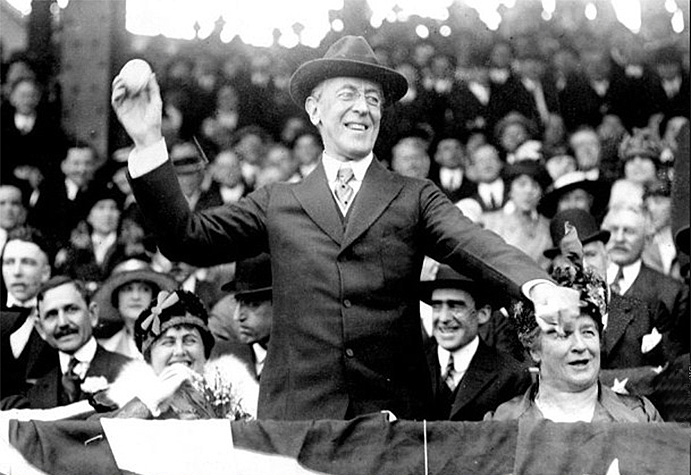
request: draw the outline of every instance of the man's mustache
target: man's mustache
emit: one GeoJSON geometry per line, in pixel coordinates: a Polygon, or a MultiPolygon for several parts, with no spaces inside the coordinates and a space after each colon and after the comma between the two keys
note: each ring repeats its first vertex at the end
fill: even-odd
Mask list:
{"type": "Polygon", "coordinates": [[[78,328],[76,328],[72,326],[65,326],[58,328],[54,334],[55,338],[57,339],[77,333],[78,333],[78,328]]]}

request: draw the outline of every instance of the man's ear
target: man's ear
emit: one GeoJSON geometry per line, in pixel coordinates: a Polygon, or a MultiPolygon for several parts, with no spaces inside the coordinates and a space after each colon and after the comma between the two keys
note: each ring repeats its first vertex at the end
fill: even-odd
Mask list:
{"type": "Polygon", "coordinates": [[[529,349],[529,353],[531,357],[536,364],[539,364],[541,361],[540,355],[538,351],[534,349],[529,349]]]}
{"type": "Polygon", "coordinates": [[[478,324],[481,325],[486,324],[490,319],[492,314],[492,310],[490,306],[489,305],[485,305],[478,309],[477,312],[478,324]]]}
{"type": "Polygon", "coordinates": [[[99,318],[99,308],[97,303],[93,302],[91,302],[88,307],[89,311],[91,324],[92,328],[95,328],[97,326],[99,318]]]}
{"type": "Polygon", "coordinates": [[[317,99],[310,95],[305,101],[305,109],[309,116],[311,122],[314,126],[318,126],[320,122],[319,112],[319,108],[317,99]]]}

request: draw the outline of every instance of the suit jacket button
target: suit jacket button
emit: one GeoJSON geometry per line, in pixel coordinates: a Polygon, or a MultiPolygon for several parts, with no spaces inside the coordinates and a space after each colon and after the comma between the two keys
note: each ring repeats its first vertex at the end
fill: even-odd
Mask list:
{"type": "Polygon", "coordinates": [[[347,357],[352,358],[354,355],[354,353],[352,349],[348,348],[345,352],[347,357]]]}
{"type": "Polygon", "coordinates": [[[349,299],[345,299],[343,302],[343,304],[346,308],[350,308],[352,305],[351,301],[349,299]]]}

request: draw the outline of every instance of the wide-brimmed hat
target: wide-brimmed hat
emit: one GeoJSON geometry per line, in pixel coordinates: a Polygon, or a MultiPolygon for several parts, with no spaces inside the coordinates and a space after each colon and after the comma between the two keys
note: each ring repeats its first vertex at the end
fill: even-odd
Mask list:
{"type": "Polygon", "coordinates": [[[387,104],[395,102],[406,94],[408,87],[407,79],[401,74],[394,70],[381,65],[371,47],[363,37],[349,35],[338,40],[328,49],[323,58],[312,60],[301,65],[290,78],[290,94],[294,102],[300,107],[304,107],[306,99],[317,85],[327,79],[338,77],[355,77],[370,80],[381,85],[387,104]]]}
{"type": "Polygon", "coordinates": [[[556,214],[559,200],[567,193],[576,189],[582,189],[589,193],[593,198],[593,205],[590,212],[595,216],[599,216],[608,202],[609,196],[610,186],[606,183],[600,180],[589,180],[583,171],[573,171],[565,174],[557,178],[541,199],[537,209],[544,216],[550,218],[556,214]]]}
{"type": "Polygon", "coordinates": [[[270,299],[272,294],[272,278],[270,257],[266,252],[255,257],[238,261],[236,265],[235,276],[234,280],[225,284],[221,288],[225,291],[234,292],[234,297],[238,300],[257,300],[270,299]]]}
{"type": "Polygon", "coordinates": [[[488,294],[483,287],[477,282],[459,273],[447,265],[441,264],[434,280],[428,280],[420,282],[419,287],[420,295],[420,299],[428,304],[431,303],[433,291],[439,289],[458,289],[466,291],[472,295],[478,307],[482,305],[489,304],[488,294]]]}
{"type": "Polygon", "coordinates": [[[550,223],[550,233],[552,241],[555,247],[547,249],[543,253],[544,256],[551,259],[560,254],[560,249],[559,245],[565,234],[565,223],[569,223],[576,228],[580,240],[583,245],[591,242],[600,241],[606,244],[609,240],[611,233],[606,230],[601,230],[598,226],[596,219],[589,212],[579,209],[569,209],[557,213],[552,219],[550,223]]]}
{"type": "Polygon", "coordinates": [[[99,312],[99,323],[114,322],[121,322],[122,319],[117,308],[117,291],[125,285],[132,282],[143,282],[152,286],[153,296],[162,290],[173,290],[178,286],[177,282],[170,276],[152,270],[149,264],[142,260],[138,259],[129,259],[116,266],[110,276],[103,284],[95,295],[93,301],[98,304],[99,312]]]}
{"type": "Polygon", "coordinates": [[[552,179],[544,166],[540,162],[532,160],[521,160],[505,167],[503,172],[505,181],[508,186],[515,179],[523,175],[527,175],[537,182],[544,192],[552,183],[552,179]]]}

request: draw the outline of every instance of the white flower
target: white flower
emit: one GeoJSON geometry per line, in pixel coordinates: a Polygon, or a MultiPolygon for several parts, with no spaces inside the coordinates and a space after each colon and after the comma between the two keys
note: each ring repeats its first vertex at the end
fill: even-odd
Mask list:
{"type": "Polygon", "coordinates": [[[651,332],[651,333],[644,335],[642,339],[641,347],[641,351],[644,355],[649,352],[659,344],[662,338],[662,336],[655,327],[651,332]]]}
{"type": "Polygon", "coordinates": [[[617,378],[615,378],[614,382],[611,389],[616,393],[620,394],[625,395],[629,394],[629,392],[626,388],[626,384],[628,383],[629,378],[625,378],[621,381],[617,378]]]}
{"type": "Polygon", "coordinates": [[[85,378],[81,385],[81,390],[86,393],[90,393],[92,394],[108,388],[109,384],[106,378],[102,376],[95,376],[85,378]]]}

